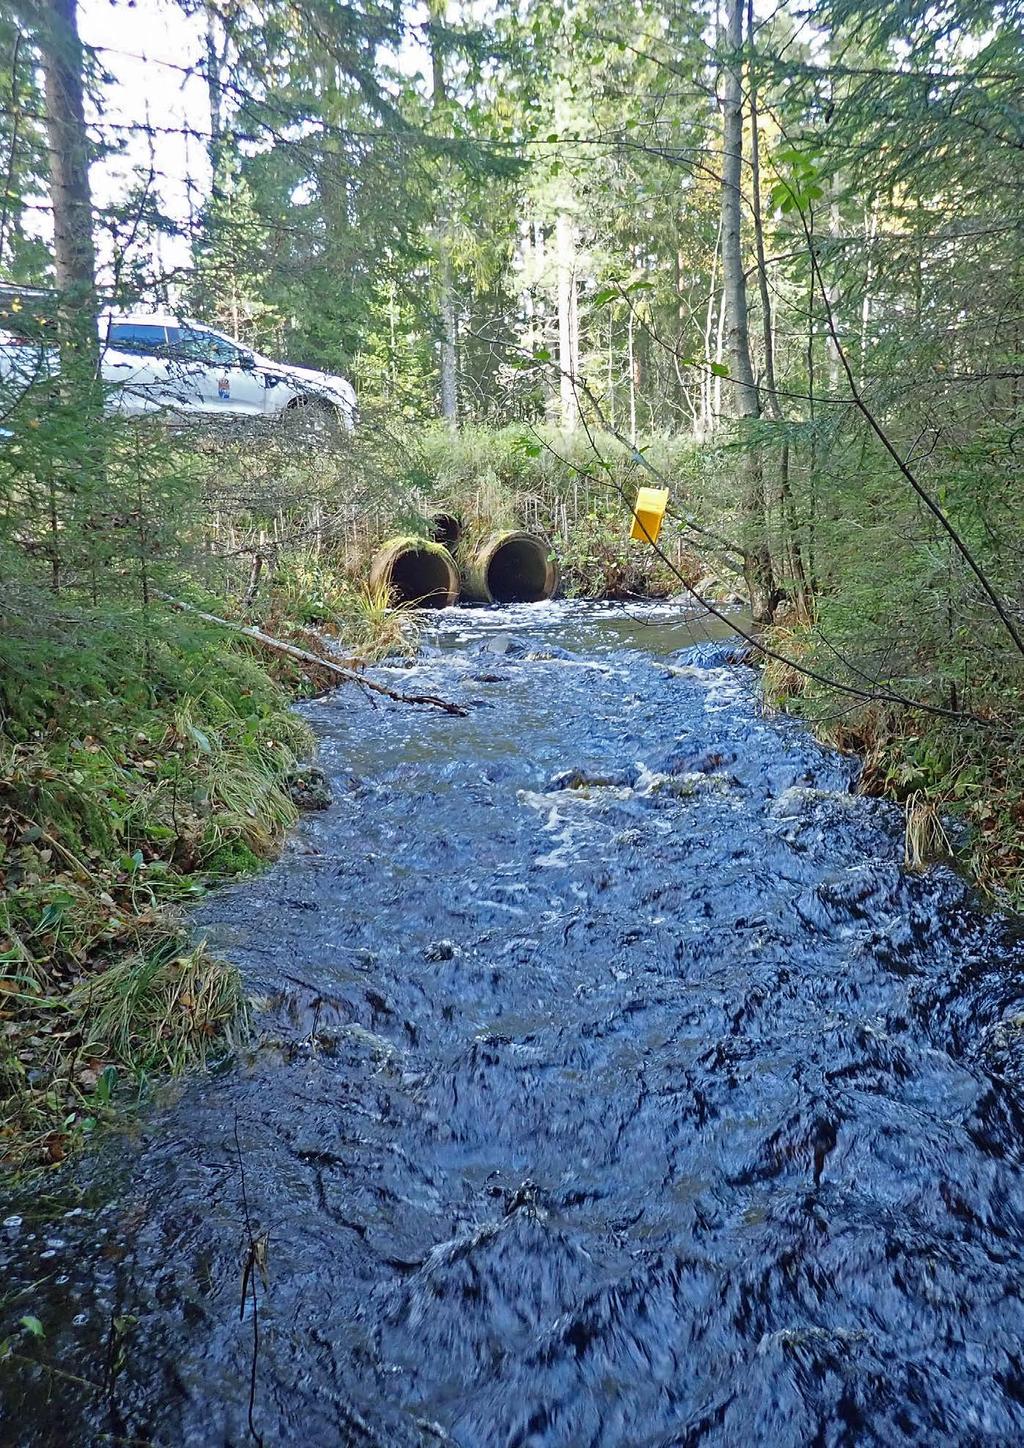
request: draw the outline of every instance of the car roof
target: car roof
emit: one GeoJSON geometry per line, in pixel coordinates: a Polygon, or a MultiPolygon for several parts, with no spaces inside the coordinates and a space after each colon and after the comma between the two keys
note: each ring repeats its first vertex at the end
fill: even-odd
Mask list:
{"type": "Polygon", "coordinates": [[[208,330],[216,330],[215,328],[186,316],[166,311],[109,311],[102,314],[109,323],[140,325],[151,325],[167,327],[178,327],[182,325],[204,328],[208,330]]]}

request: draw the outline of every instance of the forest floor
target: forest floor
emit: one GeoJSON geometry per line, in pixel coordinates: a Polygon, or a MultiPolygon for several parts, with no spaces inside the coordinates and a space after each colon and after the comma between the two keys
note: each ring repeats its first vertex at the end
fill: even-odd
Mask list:
{"type": "MultiPolygon", "coordinates": [[[[89,699],[68,700],[59,720],[19,741],[4,734],[0,747],[0,1169],[18,1171],[59,1162],[109,1117],[135,1107],[153,1079],[211,1063],[231,1051],[247,1025],[248,1005],[235,969],[193,942],[183,922],[187,909],[211,887],[257,871],[274,856],[301,807],[320,807],[319,773],[302,763],[314,748],[311,735],[291,704],[337,682],[330,674],[261,652],[246,640],[169,612],[152,626],[144,687],[94,688],[89,699]]],[[[394,647],[404,625],[380,613],[375,647],[394,647]]],[[[274,625],[325,655],[326,643],[278,614],[274,625]]]]}

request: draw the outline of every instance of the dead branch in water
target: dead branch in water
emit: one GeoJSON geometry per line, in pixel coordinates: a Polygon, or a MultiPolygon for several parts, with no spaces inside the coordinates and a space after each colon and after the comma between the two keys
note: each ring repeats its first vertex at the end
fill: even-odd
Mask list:
{"type": "Polygon", "coordinates": [[[265,648],[313,667],[324,669],[340,678],[399,703],[431,706],[453,715],[468,716],[468,710],[454,703],[429,694],[409,694],[395,690],[301,647],[272,637],[254,626],[235,623],[202,610],[195,606],[159,591],[156,595],[173,608],[193,615],[207,622],[254,640],[265,648]]]}

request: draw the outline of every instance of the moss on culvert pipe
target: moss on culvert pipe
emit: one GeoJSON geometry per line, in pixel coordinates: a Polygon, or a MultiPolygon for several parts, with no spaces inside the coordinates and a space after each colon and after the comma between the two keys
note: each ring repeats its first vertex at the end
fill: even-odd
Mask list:
{"type": "Polygon", "coordinates": [[[551,598],[557,589],[559,578],[557,566],[550,558],[550,547],[545,539],[526,532],[510,531],[494,534],[468,553],[464,561],[463,576],[463,593],[467,599],[490,603],[536,602],[551,598]]]}
{"type": "Polygon", "coordinates": [[[389,587],[396,606],[446,607],[455,603],[459,595],[458,572],[448,550],[439,544],[419,537],[412,536],[389,539],[375,555],[368,578],[372,588],[389,587]]]}

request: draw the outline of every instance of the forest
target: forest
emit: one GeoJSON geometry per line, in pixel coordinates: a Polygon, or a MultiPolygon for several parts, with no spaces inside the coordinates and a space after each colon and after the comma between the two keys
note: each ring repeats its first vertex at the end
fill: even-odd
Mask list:
{"type": "Polygon", "coordinates": [[[289,702],[330,680],[199,616],[261,629],[323,654],[326,634],[356,672],[417,644],[419,620],[364,582],[369,551],[395,530],[421,536],[439,506],[480,525],[534,526],[551,538],[569,596],[620,599],[676,594],[731,609],[771,706],[805,716],[823,739],[864,758],[863,787],[905,808],[907,864],[952,856],[998,899],[1020,900],[1024,582],[1019,466],[1024,413],[1024,33],[1015,3],[813,3],[445,3],[189,0],[139,6],[175,37],[173,60],[117,45],[119,5],[43,0],[0,15],[0,331],[60,363],[0,379],[0,845],[4,1127],[13,1160],[60,1160],[121,1082],[199,1060],[247,1011],[235,973],[184,934],[180,907],[212,881],[251,870],[274,852],[295,816],[294,775],[312,742],[289,702]],[[351,379],[359,408],[354,429],[251,420],[228,428],[110,410],[95,321],[110,308],[194,316],[265,355],[351,379]],[[669,517],[657,550],[627,541],[637,487],[668,487],[669,517]]]}
{"type": "Polygon", "coordinates": [[[309,1448],[708,1448],[1024,1442],[1024,488],[1024,0],[9,0],[0,7],[0,1442],[31,1448],[309,1444],[309,1448]]]}

